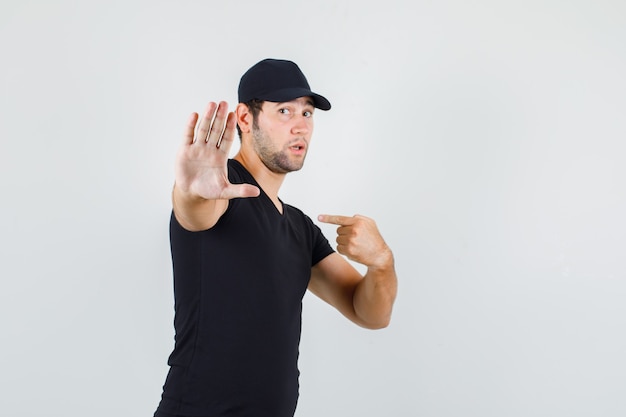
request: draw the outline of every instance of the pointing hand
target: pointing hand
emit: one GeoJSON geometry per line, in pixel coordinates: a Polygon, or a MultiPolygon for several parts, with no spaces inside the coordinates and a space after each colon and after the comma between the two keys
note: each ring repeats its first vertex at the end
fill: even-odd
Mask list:
{"type": "Polygon", "coordinates": [[[318,220],[324,223],[338,225],[336,243],[337,241],[337,251],[341,254],[346,256],[351,260],[360,263],[369,267],[382,267],[387,266],[392,259],[392,255],[391,251],[383,239],[373,219],[360,215],[356,215],[351,217],[336,215],[319,215],[318,220]]]}

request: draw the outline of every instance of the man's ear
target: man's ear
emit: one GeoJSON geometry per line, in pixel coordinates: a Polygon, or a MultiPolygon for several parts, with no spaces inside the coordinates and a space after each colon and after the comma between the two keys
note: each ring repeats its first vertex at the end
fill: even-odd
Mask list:
{"type": "Polygon", "coordinates": [[[248,108],[244,103],[238,103],[235,111],[236,121],[242,133],[248,133],[252,130],[253,117],[248,108]]]}

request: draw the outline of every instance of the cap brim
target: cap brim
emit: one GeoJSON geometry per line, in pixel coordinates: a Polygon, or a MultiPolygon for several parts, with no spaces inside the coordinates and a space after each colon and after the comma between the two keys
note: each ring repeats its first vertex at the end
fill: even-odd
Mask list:
{"type": "Polygon", "coordinates": [[[331,109],[331,103],[324,97],[305,88],[288,88],[279,90],[266,94],[260,94],[260,97],[256,97],[257,99],[275,102],[285,102],[293,100],[297,98],[309,96],[313,98],[315,108],[326,111],[331,109]]]}

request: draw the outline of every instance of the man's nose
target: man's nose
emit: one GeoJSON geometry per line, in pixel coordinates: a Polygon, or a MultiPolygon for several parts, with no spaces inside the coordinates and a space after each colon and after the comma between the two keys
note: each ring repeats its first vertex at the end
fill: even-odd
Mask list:
{"type": "Polygon", "coordinates": [[[311,120],[303,115],[301,115],[295,119],[294,124],[292,128],[293,133],[298,133],[300,134],[309,132],[309,131],[311,127],[311,120]]]}

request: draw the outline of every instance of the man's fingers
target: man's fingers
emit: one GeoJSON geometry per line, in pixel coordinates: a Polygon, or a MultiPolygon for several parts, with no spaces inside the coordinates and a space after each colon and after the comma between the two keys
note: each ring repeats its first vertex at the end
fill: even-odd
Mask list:
{"type": "Polygon", "coordinates": [[[193,144],[194,140],[195,128],[197,121],[198,118],[198,114],[194,112],[190,116],[184,132],[184,143],[185,145],[189,145],[193,144]]]}
{"type": "Polygon", "coordinates": [[[215,116],[210,128],[206,141],[209,146],[213,146],[218,147],[223,135],[227,119],[229,115],[228,110],[228,104],[222,100],[217,107],[215,116]]]}
{"type": "Polygon", "coordinates": [[[197,129],[195,136],[194,143],[203,144],[206,142],[215,114],[215,111],[217,107],[217,104],[213,102],[209,102],[207,106],[204,113],[200,119],[200,123],[198,124],[197,129]]]}
{"type": "Polygon", "coordinates": [[[318,220],[321,222],[331,224],[342,226],[345,226],[353,224],[355,220],[354,217],[345,216],[337,215],[331,215],[323,214],[318,216],[318,220]]]}
{"type": "Polygon", "coordinates": [[[232,144],[235,136],[236,126],[236,118],[234,113],[230,112],[227,117],[226,124],[222,137],[216,145],[219,149],[227,155],[229,154],[229,151],[232,144]]]}
{"type": "MultiPolygon", "coordinates": [[[[209,102],[201,118],[197,113],[193,113],[189,118],[184,133],[184,143],[189,145],[194,143],[203,144],[208,143],[213,146],[220,147],[222,140],[232,141],[234,134],[236,122],[235,117],[228,112],[228,105],[224,100],[218,104],[214,102],[209,102]]],[[[228,145],[225,151],[228,151],[228,145]]]]}

